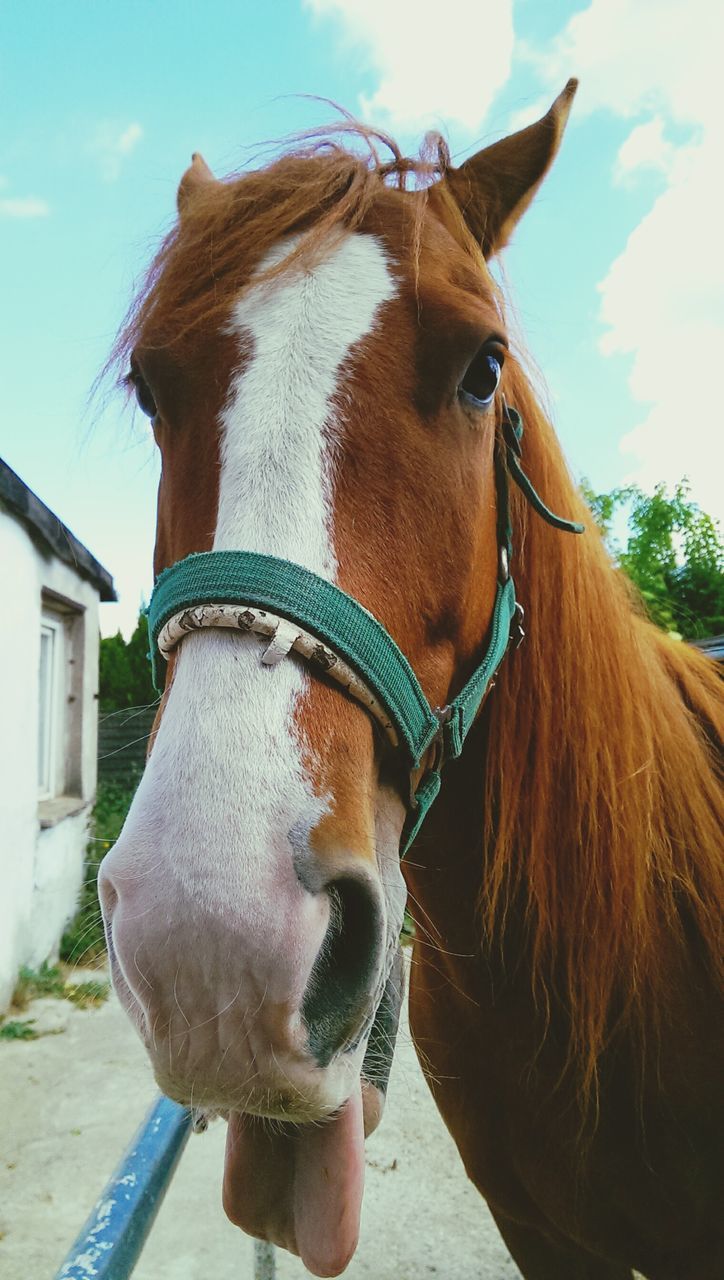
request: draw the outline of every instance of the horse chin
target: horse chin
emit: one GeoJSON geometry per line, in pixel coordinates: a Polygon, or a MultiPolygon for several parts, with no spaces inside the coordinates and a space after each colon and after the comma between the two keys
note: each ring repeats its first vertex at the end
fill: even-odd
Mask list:
{"type": "Polygon", "coordinates": [[[346,1268],[356,1249],[364,1184],[364,1142],[378,1127],[383,1112],[402,996],[403,967],[400,947],[396,947],[384,991],[368,1038],[361,1067],[348,1098],[333,1114],[316,1124],[271,1123],[261,1118],[238,1112],[229,1114],[222,1202],[229,1219],[248,1233],[278,1245],[301,1257],[308,1271],[317,1276],[336,1276],[346,1268]]]}

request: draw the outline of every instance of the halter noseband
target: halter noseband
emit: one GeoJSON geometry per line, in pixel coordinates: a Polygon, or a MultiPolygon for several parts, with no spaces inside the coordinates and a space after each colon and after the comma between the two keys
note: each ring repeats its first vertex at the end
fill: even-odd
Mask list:
{"type": "Polygon", "coordinates": [[[554,515],[543,503],[520,465],[523,424],[518,412],[503,403],[502,438],[496,451],[499,573],[487,646],[482,660],[458,695],[443,708],[431,708],[406,657],[380,622],[356,600],[335,585],[295,563],[250,551],[215,551],[192,554],[160,573],[147,610],[154,684],[162,691],[159,653],[165,658],[190,631],[209,627],[231,628],[257,634],[270,639],[260,661],[273,666],[293,650],[336,682],[369,711],[413,775],[425,761],[426,767],[411,797],[401,840],[401,857],[407,852],[440,789],[443,764],[460,755],[466,738],[507,649],[515,620],[522,640],[522,607],[517,603],[510,568],[512,545],[507,479],[512,478],[539,515],[556,528],[572,533],[583,533],[583,526],[554,515]]]}

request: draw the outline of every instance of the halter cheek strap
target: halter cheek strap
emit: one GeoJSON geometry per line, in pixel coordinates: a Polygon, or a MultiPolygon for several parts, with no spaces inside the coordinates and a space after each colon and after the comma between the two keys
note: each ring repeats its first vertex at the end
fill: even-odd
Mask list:
{"type": "Polygon", "coordinates": [[[553,515],[539,498],[519,464],[522,423],[517,412],[504,405],[502,443],[496,455],[496,479],[498,487],[499,574],[487,645],[482,660],[459,694],[443,708],[431,708],[405,655],[379,621],[354,598],[298,564],[249,551],[221,551],[193,554],[160,573],[147,611],[154,683],[159,691],[164,685],[160,664],[190,631],[208,627],[224,627],[258,634],[269,641],[260,661],[272,667],[293,650],[340,685],[369,711],[413,775],[426,764],[411,799],[401,842],[401,857],[407,852],[440,789],[442,766],[459,754],[507,648],[516,619],[522,639],[522,608],[517,603],[509,566],[512,553],[507,484],[510,476],[544,519],[565,531],[582,532],[584,528],[553,515]]]}

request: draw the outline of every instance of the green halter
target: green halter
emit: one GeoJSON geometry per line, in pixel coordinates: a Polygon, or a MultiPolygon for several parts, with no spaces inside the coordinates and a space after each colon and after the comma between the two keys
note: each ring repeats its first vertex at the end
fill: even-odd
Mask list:
{"type": "Polygon", "coordinates": [[[243,605],[270,612],[300,626],[319,639],[322,653],[340,655],[383,706],[393,727],[407,769],[412,773],[428,762],[411,800],[401,842],[401,857],[407,852],[441,787],[441,770],[447,761],[457,758],[506,651],[516,617],[522,640],[522,607],[516,602],[514,585],[509,568],[512,549],[508,497],[508,476],[515,481],[538,513],[556,528],[580,534],[584,527],[556,516],[544,505],[520,466],[522,422],[516,410],[503,406],[502,443],[496,456],[498,507],[499,574],[487,646],[481,662],[457,696],[443,708],[431,708],[406,657],[380,622],[354,598],[300,565],[270,556],[248,551],[216,551],[192,554],[160,573],[147,611],[154,682],[159,691],[163,688],[158,641],[165,624],[184,611],[208,605],[243,605]]]}

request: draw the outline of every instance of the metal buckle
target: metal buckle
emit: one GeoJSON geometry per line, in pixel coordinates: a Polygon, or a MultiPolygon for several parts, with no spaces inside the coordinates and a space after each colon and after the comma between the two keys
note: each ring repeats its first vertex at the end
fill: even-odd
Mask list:
{"type": "Polygon", "coordinates": [[[499,549],[498,565],[499,577],[500,582],[504,584],[509,580],[510,575],[509,556],[507,546],[501,545],[499,549]]]}
{"type": "MultiPolygon", "coordinates": [[[[433,712],[438,722],[438,727],[426,751],[432,751],[432,758],[420,770],[417,785],[430,773],[440,772],[445,761],[445,750],[444,729],[452,718],[454,713],[452,705],[448,705],[442,708],[432,708],[433,712]]],[[[414,769],[409,776],[409,809],[414,812],[418,807],[416,796],[416,789],[413,779],[418,770],[414,769]]]]}
{"type": "Polygon", "coordinates": [[[439,772],[444,762],[445,741],[444,736],[444,729],[453,717],[453,708],[450,704],[442,708],[434,708],[433,712],[438,721],[438,728],[430,745],[434,750],[432,761],[428,767],[428,771],[439,772]]]}

